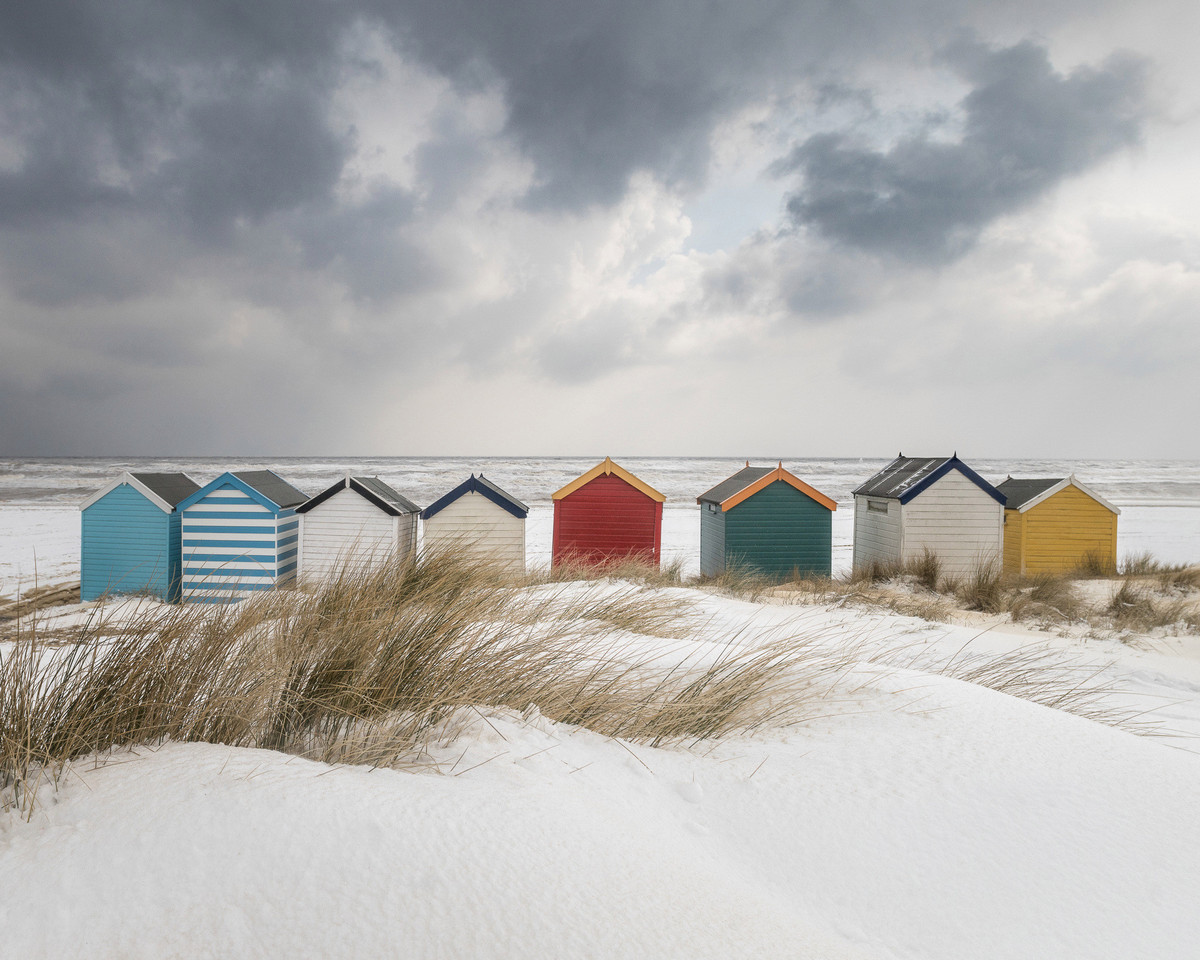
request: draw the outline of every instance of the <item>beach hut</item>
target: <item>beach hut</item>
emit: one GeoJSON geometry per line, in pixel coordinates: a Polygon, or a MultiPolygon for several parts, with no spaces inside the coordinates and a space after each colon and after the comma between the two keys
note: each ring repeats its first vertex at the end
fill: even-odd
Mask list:
{"type": "Polygon", "coordinates": [[[393,558],[400,559],[410,556],[415,549],[419,508],[377,477],[347,476],[296,508],[296,513],[301,516],[298,575],[304,581],[319,581],[345,565],[351,567],[374,564],[393,558]]]}
{"type": "Polygon", "coordinates": [[[927,548],[941,559],[943,574],[962,577],[990,563],[1001,563],[1005,496],[958,458],[916,458],[900,456],[852,492],[855,499],[853,563],[856,568],[876,563],[901,563],[921,557],[927,548]]]}
{"type": "Polygon", "coordinates": [[[523,572],[525,567],[525,523],[529,507],[481,475],[472,476],[420,512],[424,525],[424,545],[427,550],[447,549],[461,555],[504,566],[516,572],[523,572]]]}
{"type": "Polygon", "coordinates": [[[296,577],[299,520],[294,509],[310,498],[269,470],[226,472],[181,502],[182,528],[183,600],[191,602],[229,602],[242,599],[253,592],[293,583],[296,577]]]}
{"type": "Polygon", "coordinates": [[[179,504],[198,489],[199,485],[184,473],[133,473],[125,472],[81,504],[81,600],[90,601],[107,594],[145,593],[169,600],[179,600],[181,576],[181,530],[179,504]]]}
{"type": "Polygon", "coordinates": [[[553,522],[552,565],[567,562],[603,564],[634,558],[657,566],[660,562],[663,495],[611,460],[606,459],[552,495],[554,507],[553,522]]]}
{"type": "Polygon", "coordinates": [[[1004,515],[1003,566],[1006,573],[1021,575],[1064,573],[1085,566],[1115,572],[1116,566],[1118,509],[1073,476],[1065,478],[1014,479],[1010,477],[996,487],[1007,499],[1004,515]]]}
{"type": "Polygon", "coordinates": [[[701,511],[700,546],[701,575],[714,577],[731,567],[741,567],[776,578],[784,578],[797,574],[830,576],[832,559],[832,515],[837,503],[781,467],[751,467],[748,462],[744,468],[696,498],[701,511]]]}

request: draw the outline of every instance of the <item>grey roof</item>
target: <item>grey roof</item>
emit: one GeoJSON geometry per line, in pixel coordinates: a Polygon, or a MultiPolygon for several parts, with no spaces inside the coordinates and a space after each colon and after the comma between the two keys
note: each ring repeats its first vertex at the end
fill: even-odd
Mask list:
{"type": "Polygon", "coordinates": [[[132,476],[173,507],[200,489],[199,485],[184,473],[131,473],[132,476]]]}
{"type": "Polygon", "coordinates": [[[913,458],[900,456],[868,480],[853,492],[858,495],[897,499],[910,489],[932,474],[951,458],[913,458]]]}
{"type": "Polygon", "coordinates": [[[393,506],[401,513],[420,513],[420,508],[377,477],[354,476],[350,479],[382,501],[393,506]]]}
{"type": "Polygon", "coordinates": [[[233,475],[282,508],[294,507],[308,500],[308,496],[289,484],[272,471],[268,470],[236,472],[233,475]]]}
{"type": "Polygon", "coordinates": [[[1026,503],[1057,484],[1062,483],[1065,478],[1015,479],[1010,477],[997,485],[997,489],[1006,497],[1008,507],[1018,509],[1026,503]]]}
{"type": "Polygon", "coordinates": [[[712,502],[718,504],[723,502],[768,474],[772,473],[777,467],[752,467],[748,465],[736,473],[699,496],[696,502],[712,502]]]}
{"type": "Polygon", "coordinates": [[[350,489],[370,502],[391,516],[397,516],[407,513],[418,513],[420,508],[405,498],[377,477],[349,476],[340,480],[296,508],[297,512],[302,514],[310,511],[345,489],[350,489]]]}
{"type": "Polygon", "coordinates": [[[1005,502],[1004,495],[955,456],[948,458],[913,458],[900,455],[884,468],[853,491],[853,495],[899,500],[904,505],[952,470],[956,470],[1003,506],[1005,502]]]}

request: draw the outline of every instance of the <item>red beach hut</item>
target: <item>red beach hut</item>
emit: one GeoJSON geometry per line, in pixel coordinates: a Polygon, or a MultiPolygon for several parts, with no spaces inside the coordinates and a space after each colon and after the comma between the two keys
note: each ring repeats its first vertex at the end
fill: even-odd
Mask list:
{"type": "Polygon", "coordinates": [[[638,559],[656,565],[660,562],[663,495],[611,460],[607,459],[553,494],[554,507],[552,565],[567,562],[601,565],[628,559],[638,559]]]}

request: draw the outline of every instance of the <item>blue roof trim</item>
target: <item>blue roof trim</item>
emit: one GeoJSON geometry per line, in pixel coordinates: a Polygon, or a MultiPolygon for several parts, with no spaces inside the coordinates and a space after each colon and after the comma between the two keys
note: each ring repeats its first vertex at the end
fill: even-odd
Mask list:
{"type": "Polygon", "coordinates": [[[956,470],[1003,506],[1007,504],[1007,498],[983,478],[955,456],[953,456],[931,473],[897,498],[900,504],[906,504],[951,471],[956,470]]]}
{"type": "Polygon", "coordinates": [[[427,520],[463,496],[469,493],[478,493],[519,519],[526,519],[528,512],[528,507],[488,481],[481,475],[477,478],[473,473],[470,478],[440,498],[421,512],[421,519],[427,520]]]}
{"type": "Polygon", "coordinates": [[[210,493],[227,484],[236,487],[273,513],[279,513],[284,509],[255,488],[241,480],[231,472],[226,472],[201,488],[177,505],[176,509],[181,511],[202,500],[210,493]]]}

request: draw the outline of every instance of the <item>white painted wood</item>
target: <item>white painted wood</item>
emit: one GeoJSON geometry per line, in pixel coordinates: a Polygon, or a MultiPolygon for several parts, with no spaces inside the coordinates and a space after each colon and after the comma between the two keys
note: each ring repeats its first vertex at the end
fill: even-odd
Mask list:
{"type": "Polygon", "coordinates": [[[473,491],[462,496],[425,521],[423,543],[427,549],[451,549],[464,555],[502,564],[522,573],[525,567],[525,520],[516,517],[481,494],[473,491]]]}
{"type": "Polygon", "coordinates": [[[353,490],[346,487],[302,515],[300,577],[305,583],[319,581],[345,566],[374,565],[395,557],[403,558],[411,553],[415,538],[415,515],[393,517],[353,490]]]}
{"type": "Polygon", "coordinates": [[[901,557],[902,544],[901,529],[901,507],[899,501],[861,496],[855,496],[854,517],[853,565],[857,567],[869,565],[873,562],[898,562],[901,557]],[[886,513],[869,509],[869,502],[886,507],[886,513]]]}
{"type": "Polygon", "coordinates": [[[902,560],[919,558],[927,548],[938,555],[944,574],[953,577],[968,575],[983,565],[1001,562],[1003,541],[1003,506],[958,471],[951,471],[900,508],[903,533],[902,560]]]}

